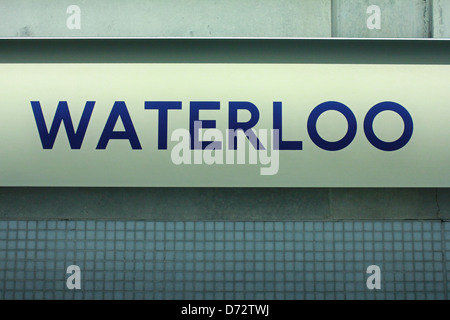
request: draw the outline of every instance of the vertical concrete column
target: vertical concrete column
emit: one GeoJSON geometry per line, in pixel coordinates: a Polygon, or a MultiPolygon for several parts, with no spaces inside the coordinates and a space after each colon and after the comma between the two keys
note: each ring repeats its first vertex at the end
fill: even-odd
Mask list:
{"type": "Polygon", "coordinates": [[[433,15],[432,24],[432,36],[435,38],[450,38],[450,0],[432,0],[432,11],[433,15]]]}

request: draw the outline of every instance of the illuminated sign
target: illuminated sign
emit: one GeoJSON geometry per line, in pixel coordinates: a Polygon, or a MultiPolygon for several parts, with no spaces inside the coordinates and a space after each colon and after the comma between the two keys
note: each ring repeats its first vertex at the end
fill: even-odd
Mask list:
{"type": "Polygon", "coordinates": [[[450,117],[449,65],[282,64],[160,63],[12,64],[0,64],[1,109],[0,147],[3,152],[0,163],[1,186],[199,186],[298,187],[450,187],[449,121],[450,117]]]}

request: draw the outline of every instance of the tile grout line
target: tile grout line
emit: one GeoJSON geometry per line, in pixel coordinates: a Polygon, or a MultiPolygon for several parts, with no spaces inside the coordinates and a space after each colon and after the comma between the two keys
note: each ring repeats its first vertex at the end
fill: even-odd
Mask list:
{"type": "Polygon", "coordinates": [[[448,271],[447,266],[446,249],[445,245],[446,243],[445,234],[445,230],[444,226],[445,222],[441,220],[440,224],[441,238],[441,251],[443,262],[443,270],[444,290],[445,298],[448,299],[450,298],[448,292],[448,285],[447,273],[448,271]]]}

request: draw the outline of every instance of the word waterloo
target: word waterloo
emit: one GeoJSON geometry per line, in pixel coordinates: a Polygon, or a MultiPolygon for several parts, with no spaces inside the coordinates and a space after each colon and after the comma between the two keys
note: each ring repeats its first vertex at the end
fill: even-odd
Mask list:
{"type": "MultiPolygon", "coordinates": [[[[256,105],[248,101],[229,101],[228,106],[228,127],[224,135],[217,129],[215,120],[201,120],[199,114],[201,110],[220,110],[221,106],[220,101],[190,101],[189,106],[189,129],[176,129],[171,136],[171,141],[181,141],[173,150],[179,155],[172,154],[172,162],[176,164],[191,164],[190,151],[200,150],[205,152],[209,152],[209,156],[194,157],[194,164],[202,163],[213,164],[234,163],[234,157],[228,156],[230,150],[241,150],[246,145],[238,143],[239,131],[249,142],[249,150],[260,152],[260,162],[266,164],[278,161],[278,151],[285,150],[303,150],[303,141],[283,141],[282,102],[273,102],[273,124],[270,130],[272,134],[271,155],[267,154],[267,130],[262,129],[258,130],[254,129],[260,119],[260,112],[256,105]],[[238,121],[238,112],[243,110],[250,114],[250,119],[246,121],[238,121]],[[223,159],[223,148],[227,156],[223,159]],[[201,135],[201,129],[208,129],[201,135]]],[[[307,131],[310,139],[317,147],[327,151],[339,151],[350,145],[357,134],[357,120],[351,109],[342,103],[335,101],[326,101],[313,108],[306,121],[307,131]],[[321,114],[331,110],[337,111],[345,117],[347,124],[347,131],[343,137],[337,137],[337,141],[328,141],[322,138],[317,129],[317,122],[321,114]]],[[[388,100],[377,104],[369,109],[363,121],[364,133],[368,142],[374,147],[383,151],[395,151],[404,147],[412,137],[413,131],[413,121],[409,112],[400,104],[388,100]],[[402,135],[396,141],[384,141],[378,138],[373,129],[373,122],[377,115],[384,111],[392,111],[396,113],[402,118],[404,126],[402,135]]],[[[75,130],[67,101],[59,101],[49,130],[43,115],[43,107],[39,101],[30,101],[39,136],[43,149],[52,149],[62,123],[64,126],[71,149],[81,149],[90,120],[95,108],[96,101],[86,101],[81,117],[75,130]]],[[[96,146],[97,151],[106,149],[110,140],[128,140],[132,150],[138,150],[143,149],[125,101],[115,101],[112,107],[96,146]],[[124,130],[118,131],[114,129],[120,117],[124,130]]],[[[144,101],[144,110],[156,110],[158,119],[157,138],[157,150],[167,150],[168,140],[168,124],[170,120],[170,115],[182,109],[182,101],[144,101]]],[[[277,167],[262,174],[275,174],[278,170],[278,162],[277,167]]],[[[249,154],[250,163],[256,163],[256,159],[249,154]]],[[[238,156],[238,164],[243,162],[243,157],[238,156]]]]}

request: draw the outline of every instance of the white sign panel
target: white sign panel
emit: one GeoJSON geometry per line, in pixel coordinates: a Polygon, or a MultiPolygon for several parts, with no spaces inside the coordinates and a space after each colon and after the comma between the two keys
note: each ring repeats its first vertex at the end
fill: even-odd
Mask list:
{"type": "Polygon", "coordinates": [[[0,151],[0,186],[119,186],[248,187],[450,187],[450,65],[281,64],[155,63],[18,64],[0,63],[0,151]]]}

